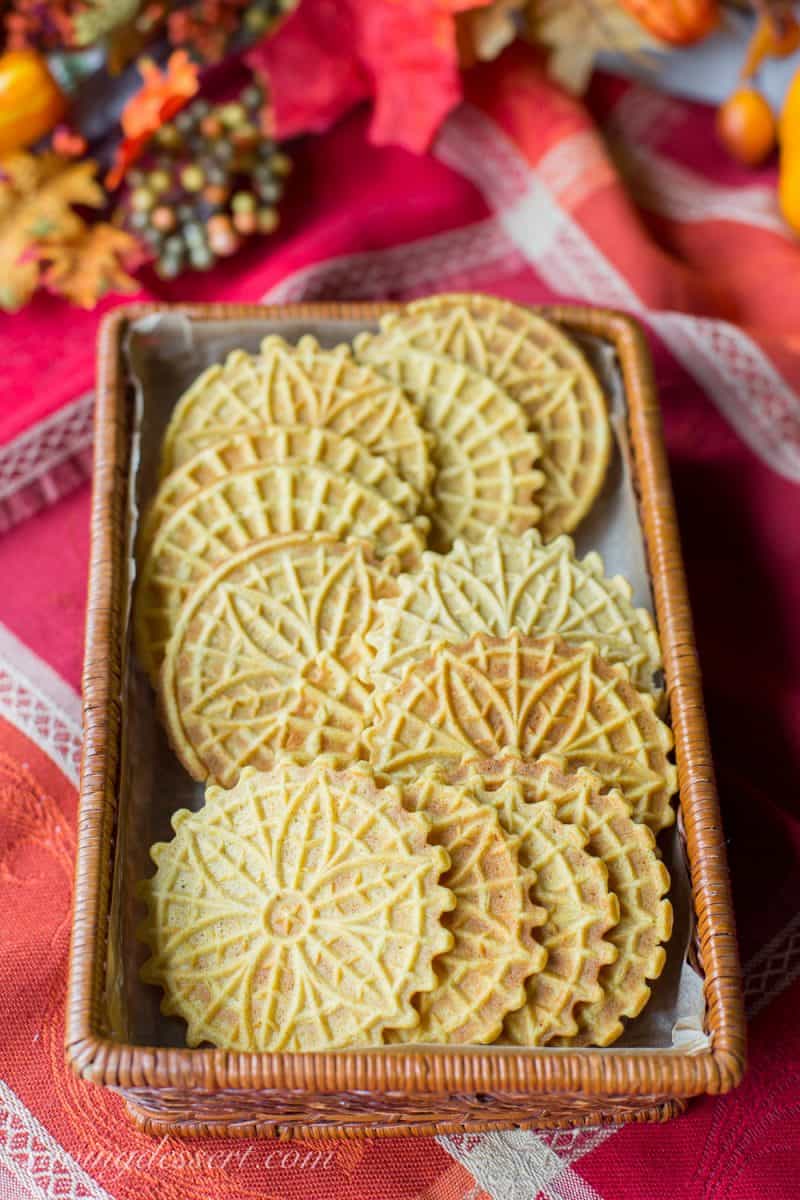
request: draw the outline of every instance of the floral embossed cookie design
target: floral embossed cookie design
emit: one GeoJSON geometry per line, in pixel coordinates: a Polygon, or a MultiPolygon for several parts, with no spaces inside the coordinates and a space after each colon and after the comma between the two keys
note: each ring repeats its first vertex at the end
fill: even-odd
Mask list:
{"type": "Polygon", "coordinates": [[[185,1019],[189,1046],[205,1043],[232,1050],[315,1050],[380,1044],[386,1027],[410,1030],[419,1020],[412,998],[434,987],[433,959],[453,943],[440,918],[453,904],[452,894],[437,882],[448,861],[443,849],[428,845],[425,817],[405,811],[396,789],[377,789],[365,769],[338,774],[323,761],[306,770],[284,762],[267,775],[249,770],[231,792],[209,787],[205,807],[195,814],[182,810],[173,816],[174,838],[151,849],[157,872],[138,887],[149,913],[138,933],[152,951],[141,972],[143,980],[163,988],[162,1011],[185,1019]]]}

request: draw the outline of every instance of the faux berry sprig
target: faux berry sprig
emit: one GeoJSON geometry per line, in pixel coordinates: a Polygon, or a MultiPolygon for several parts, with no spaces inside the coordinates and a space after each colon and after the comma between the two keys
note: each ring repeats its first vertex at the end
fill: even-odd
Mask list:
{"type": "Polygon", "coordinates": [[[187,269],[208,270],[218,260],[234,254],[248,236],[273,232],[278,224],[278,204],[291,163],[262,130],[264,95],[260,85],[252,84],[242,90],[235,100],[214,106],[202,98],[192,102],[155,133],[144,155],[125,177],[130,188],[123,209],[124,224],[152,251],[156,272],[164,279],[173,279],[187,269]]]}

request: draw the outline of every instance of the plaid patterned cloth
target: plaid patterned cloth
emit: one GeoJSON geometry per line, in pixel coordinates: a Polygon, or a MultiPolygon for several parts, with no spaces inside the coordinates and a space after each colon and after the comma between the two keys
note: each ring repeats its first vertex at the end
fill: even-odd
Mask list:
{"type": "Polygon", "coordinates": [[[471,73],[466,101],[449,119],[427,157],[366,145],[364,110],[355,111],[325,135],[301,141],[281,234],[209,275],[166,285],[147,279],[142,294],[171,299],[279,300],[408,297],[434,290],[483,289],[524,301],[566,300],[619,307],[639,316],[651,333],[695,615],[733,873],[751,1022],[750,1073],[737,1093],[693,1102],[687,1115],[665,1126],[296,1145],[154,1142],[134,1131],[118,1097],[74,1079],[64,1065],[62,1042],[80,724],[78,696],[87,559],[93,344],[99,313],[85,314],[44,298],[0,325],[3,370],[0,400],[0,910],[3,928],[0,973],[0,1199],[52,1197],[181,1200],[255,1197],[413,1200],[610,1200],[619,1196],[796,1200],[800,1174],[800,887],[800,804],[793,781],[800,758],[800,479],[800,250],[777,216],[772,170],[745,174],[715,146],[711,111],[608,78],[597,77],[584,108],[549,86],[526,49],[513,48],[497,62],[471,73]]]}

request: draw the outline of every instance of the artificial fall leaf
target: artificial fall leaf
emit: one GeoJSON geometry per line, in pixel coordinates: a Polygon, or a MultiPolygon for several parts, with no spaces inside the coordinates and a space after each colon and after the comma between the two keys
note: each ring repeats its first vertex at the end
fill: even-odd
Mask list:
{"type": "Polygon", "coordinates": [[[133,236],[113,225],[103,222],[90,226],[82,222],[68,238],[44,239],[36,250],[38,260],[45,267],[40,282],[52,292],[86,309],[92,309],[107,292],[129,293],[139,290],[139,284],[127,274],[126,267],[141,261],[141,249],[133,236]]]}
{"type": "Polygon", "coordinates": [[[67,161],[52,153],[37,156],[19,152],[0,160],[0,308],[15,311],[27,302],[39,282],[40,268],[33,252],[37,242],[45,238],[58,240],[73,237],[83,224],[73,210],[74,205],[101,207],[107,198],[96,178],[97,164],[91,160],[76,163],[67,161]]]}
{"type": "Polygon", "coordinates": [[[170,55],[165,73],[151,60],[146,58],[141,59],[138,65],[143,81],[142,87],[133,95],[123,109],[120,120],[125,137],[134,138],[151,134],[167,121],[196,94],[199,87],[198,68],[190,59],[186,51],[178,50],[170,55]]]}
{"type": "Polygon", "coordinates": [[[456,23],[457,13],[488,5],[488,0],[329,0],[302,0],[277,31],[254,47],[246,57],[251,69],[266,76],[274,108],[276,134],[280,138],[326,128],[359,100],[374,97],[374,110],[368,138],[375,144],[399,144],[417,153],[426,150],[444,117],[461,99],[456,23]]]}
{"type": "Polygon", "coordinates": [[[460,13],[457,18],[458,41],[460,62],[463,67],[472,66],[475,62],[493,60],[518,34],[517,18],[528,0],[494,0],[487,7],[460,13]]]}
{"type": "Polygon", "coordinates": [[[168,60],[166,72],[162,72],[155,63],[148,59],[143,59],[138,63],[143,80],[142,86],[130,99],[123,110],[120,118],[124,137],[117,150],[114,163],[106,179],[106,186],[116,188],[130,165],[138,159],[151,136],[177,113],[196,93],[199,87],[197,66],[190,60],[187,52],[180,50],[173,53],[168,60]]]}
{"type": "Polygon", "coordinates": [[[549,48],[548,69],[550,76],[571,92],[581,95],[588,84],[597,53],[606,50],[629,53],[668,48],[666,44],[655,38],[618,5],[617,0],[529,0],[525,15],[526,33],[532,40],[549,48]]]}
{"type": "Polygon", "coordinates": [[[266,77],[272,101],[275,137],[283,138],[306,132],[321,132],[330,126],[351,107],[370,95],[370,81],[355,47],[357,26],[352,4],[334,0],[322,0],[317,4],[302,2],[275,35],[262,40],[244,56],[255,74],[266,77]]]}

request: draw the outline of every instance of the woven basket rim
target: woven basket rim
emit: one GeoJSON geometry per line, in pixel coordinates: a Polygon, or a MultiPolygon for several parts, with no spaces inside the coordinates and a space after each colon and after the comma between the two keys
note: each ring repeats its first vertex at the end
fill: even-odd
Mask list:
{"type": "Polygon", "coordinates": [[[134,303],[120,306],[102,320],[99,337],[91,560],[84,669],[84,751],[81,774],[75,895],[65,1042],[68,1060],[78,1075],[114,1087],[273,1089],[331,1095],[343,1090],[410,1091],[434,1096],[464,1091],[609,1097],[661,1095],[674,1098],[727,1091],[740,1081],[745,1067],[745,1029],[740,970],[726,857],[677,526],[649,350],[642,328],[633,318],[614,310],[572,306],[530,306],[535,311],[577,332],[596,334],[613,345],[625,383],[635,474],[672,712],[683,816],[712,1048],[699,1053],[617,1047],[583,1050],[499,1047],[385,1048],[323,1052],[237,1053],[219,1050],[138,1046],[104,1037],[101,1020],[118,752],[107,736],[109,724],[119,732],[120,650],[113,616],[120,553],[122,509],[113,499],[126,484],[124,453],[122,340],[130,322],[151,314],[184,314],[194,321],[331,319],[372,321],[399,304],[376,302],[316,302],[284,305],[134,303]]]}

